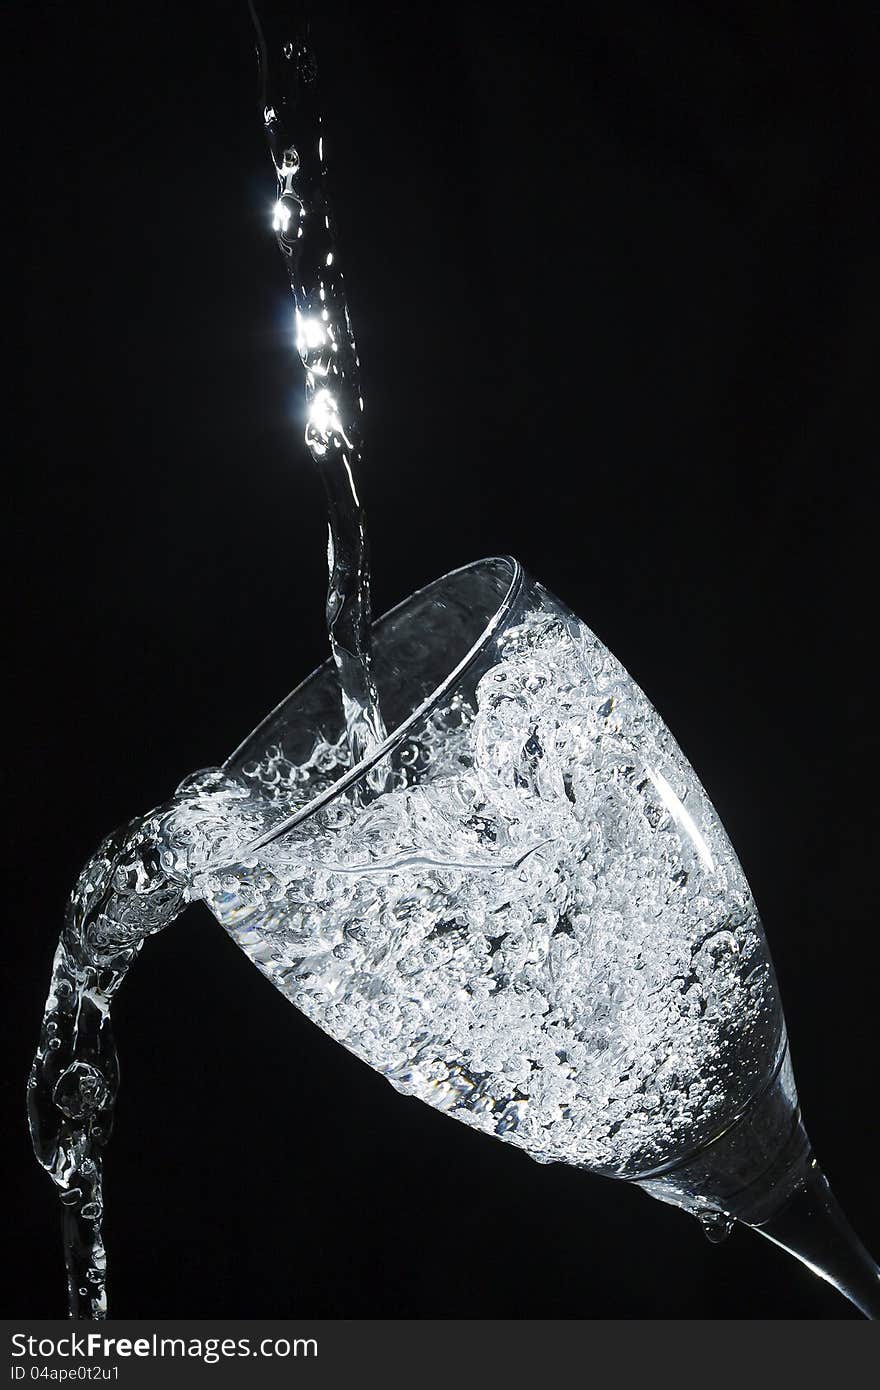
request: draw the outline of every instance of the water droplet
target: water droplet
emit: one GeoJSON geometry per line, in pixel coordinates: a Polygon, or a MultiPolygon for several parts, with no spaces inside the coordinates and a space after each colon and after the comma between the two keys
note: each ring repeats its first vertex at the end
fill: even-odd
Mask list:
{"type": "Polygon", "coordinates": [[[707,1240],[713,1244],[720,1244],[728,1238],[732,1231],[735,1224],[734,1218],[725,1212],[707,1208],[697,1213],[697,1217],[707,1240]]]}

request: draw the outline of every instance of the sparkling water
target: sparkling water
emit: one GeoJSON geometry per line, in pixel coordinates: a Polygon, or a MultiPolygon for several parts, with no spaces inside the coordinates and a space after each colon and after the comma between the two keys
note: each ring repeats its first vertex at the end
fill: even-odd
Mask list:
{"type": "Polygon", "coordinates": [[[348,769],[347,745],[319,740],[307,762],[296,767],[275,747],[234,777],[213,769],[186,780],[172,800],[106,842],[85,870],[72,896],[31,1085],[31,1106],[37,1152],[63,1193],[74,1300],[102,1308],[100,1157],[108,1132],[117,1079],[108,1004],[144,940],[193,900],[203,899],[248,956],[300,1010],[404,1092],[523,1149],[538,1161],[564,1161],[624,1176],[646,1175],[676,1152],[711,1139],[755,1093],[784,1045],[775,984],[752,897],[729,842],[687,761],[639,688],[585,625],[538,609],[501,638],[501,660],[478,682],[472,703],[456,695],[436,709],[401,756],[403,767],[367,805],[342,794],[255,853],[245,851],[348,769]]]}
{"type": "MultiPolygon", "coordinates": [[[[259,852],[258,862],[195,875],[194,888],[252,960],[299,1009],[403,1091],[522,1148],[539,1161],[558,1160],[627,1175],[650,1171],[685,1141],[693,1146],[712,1136],[757,1089],[781,1046],[775,985],[752,896],[731,846],[691,768],[641,691],[588,628],[537,611],[504,637],[503,658],[477,685],[475,704],[439,709],[414,754],[424,761],[418,784],[393,787],[366,808],[339,799],[259,852]]],[[[296,805],[299,772],[273,753],[243,771],[253,792],[296,805]]],[[[168,865],[179,873],[193,863],[169,821],[168,865]]],[[[241,814],[251,815],[251,798],[242,791],[241,814]]]]}
{"type": "Polygon", "coordinates": [[[34,1150],[62,1197],[71,1315],[100,1318],[107,1312],[101,1169],[119,1080],[109,1011],[113,997],[147,936],[169,924],[189,902],[203,899],[248,956],[299,1009],[402,1091],[523,1149],[539,1161],[559,1160],[630,1177],[649,1173],[679,1147],[708,1141],[749,1100],[785,1045],[775,985],[751,895],[731,847],[689,765],[644,696],[604,646],[577,620],[537,608],[504,635],[500,658],[468,698],[458,692],[439,705],[399,755],[276,839],[272,833],[353,765],[374,754],[386,736],[371,670],[368,547],[356,481],[361,457],[358,363],[325,189],[323,140],[309,46],[258,26],[264,86],[263,117],[278,183],[273,223],[295,296],[295,339],[305,368],[309,412],[305,442],[324,479],[329,511],[328,631],[341,689],[344,733],[334,742],[319,737],[306,760],[293,764],[278,745],[230,775],[216,768],[187,779],[169,802],[110,836],[85,867],[68,904],[28,1092],[34,1150]]]}

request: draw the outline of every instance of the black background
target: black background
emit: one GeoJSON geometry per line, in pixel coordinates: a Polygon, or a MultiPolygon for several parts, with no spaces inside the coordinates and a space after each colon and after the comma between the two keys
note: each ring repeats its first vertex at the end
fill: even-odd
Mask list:
{"type": "MultiPolygon", "coordinates": [[[[784,994],[807,1125],[837,1192],[870,1246],[880,1247],[875,1181],[877,743],[875,705],[877,186],[876,24],[854,6],[827,8],[813,28],[804,5],[541,5],[519,19],[497,7],[334,5],[318,26],[330,171],[365,382],[369,454],[361,485],[371,514],[377,611],[444,571],[484,554],[510,550],[586,619],[645,687],[697,768],[735,843],[764,915],[784,994]]],[[[187,770],[219,761],[275,701],[324,657],[322,500],[301,441],[301,394],[284,273],[266,220],[274,189],[258,117],[251,36],[245,4],[23,6],[5,49],[18,98],[5,128],[12,249],[4,261],[17,379],[6,417],[19,442],[11,471],[11,682],[21,702],[8,724],[6,956],[12,963],[3,1076],[13,1177],[5,1188],[7,1313],[48,1317],[64,1307],[54,1194],[29,1155],[22,1096],[65,896],[79,867],[108,828],[164,799],[187,770]]],[[[397,1094],[292,1010],[245,961],[203,910],[194,910],[145,950],[115,1009],[124,1080],[106,1177],[112,1308],[120,1316],[849,1317],[849,1305],[778,1251],[744,1230],[714,1250],[691,1221],[625,1186],[531,1161],[397,1094]]]]}

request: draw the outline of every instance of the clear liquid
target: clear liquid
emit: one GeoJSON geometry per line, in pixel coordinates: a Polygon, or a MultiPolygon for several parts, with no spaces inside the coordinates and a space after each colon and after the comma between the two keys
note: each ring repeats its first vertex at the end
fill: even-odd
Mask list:
{"type": "Polygon", "coordinates": [[[228,794],[223,777],[209,773],[191,781],[168,806],[135,821],[108,837],[84,868],[68,902],[64,926],[55,957],[38,1047],[28,1083],[28,1115],[35,1154],[60,1192],[70,1316],[80,1318],[106,1317],[106,1256],[102,1236],[103,1199],[102,1182],[103,1151],[110,1135],[118,1083],[118,1067],[110,1013],[112,1000],[147,936],[169,924],[187,903],[187,876],[167,874],[160,863],[163,820],[169,815],[183,816],[195,841],[217,843],[217,814],[208,825],[198,789],[211,786],[213,801],[220,805],[228,794]]]}
{"type": "Polygon", "coordinates": [[[382,742],[386,734],[370,667],[370,588],[369,551],[364,512],[357,486],[363,459],[361,420],[363,407],[358,358],[328,195],[316,66],[304,33],[293,34],[270,13],[263,23],[252,9],[258,37],[264,126],[278,186],[272,224],[288,275],[295,306],[295,340],[305,371],[308,416],[304,440],[324,484],[329,516],[326,622],[340,683],[352,761],[358,762],[382,742]]]}
{"type": "Polygon", "coordinates": [[[408,750],[419,783],[392,780],[367,804],[342,796],[254,854],[245,851],[344,771],[350,756],[345,746],[318,742],[306,764],[294,767],[276,747],[232,778],[215,770],[187,780],[172,800],[104,844],[76,885],[60,947],[31,1085],[31,1115],[37,1154],[62,1192],[73,1312],[98,1317],[104,1310],[100,1175],[116,1086],[109,1003],[146,936],[170,922],[188,901],[203,900],[256,966],[308,1017],[406,1093],[525,1150],[537,1161],[560,1161],[637,1178],[718,1135],[758,1090],[784,1047],[776,988],[754,902],[734,854],[695,775],[645,697],[616,660],[584,626],[536,611],[504,636],[501,661],[479,681],[472,704],[457,697],[435,711],[408,750]]]}
{"type": "Polygon", "coordinates": [[[564,1161],[629,1176],[650,1170],[682,1145],[708,1140],[758,1088],[780,1045],[775,987],[752,898],[740,868],[694,776],[641,692],[586,627],[572,633],[540,613],[507,635],[504,660],[478,686],[475,703],[439,709],[419,738],[420,782],[388,788],[368,805],[341,800],[242,862],[241,851],[314,793],[316,768],[331,782],[348,760],[343,749],[319,743],[306,767],[294,767],[275,749],[235,780],[215,771],[188,780],[171,801],[105,843],[85,870],[71,900],[31,1086],[31,1111],[37,1150],[64,1199],[73,1307],[103,1311],[100,1170],[117,1086],[109,1003],[146,936],[168,924],[187,902],[203,899],[250,958],[297,1007],[401,1090],[528,1151],[538,1161],[564,1161]]]}
{"type": "Polygon", "coordinates": [[[113,997],[148,935],[168,925],[192,901],[203,900],[251,959],[296,1006],[400,1090],[525,1150],[538,1161],[563,1161],[624,1176],[646,1174],[678,1150],[711,1140],[756,1090],[784,1047],[775,984],[752,897],[733,852],[693,772],[640,690],[591,632],[536,612],[504,638],[503,660],[482,679],[472,705],[456,697],[433,715],[410,752],[420,780],[379,770],[365,795],[339,799],[254,855],[246,851],[326,784],[373,751],[386,737],[371,671],[368,545],[356,479],[361,460],[359,366],[332,233],[311,59],[303,43],[263,35],[264,119],[279,186],[273,221],[294,294],[297,344],[305,369],[309,411],[305,440],[326,487],[329,517],[327,624],[340,684],[346,733],[339,744],[317,743],[307,763],[295,767],[278,747],[233,778],[216,769],[188,778],[170,801],[108,838],[83,871],[69,902],[28,1089],[34,1151],[61,1195],[71,1316],[106,1316],[106,1259],[102,1236],[102,1166],[119,1081],[110,1014],[113,997]]]}
{"type": "MultiPolygon", "coordinates": [[[[299,1009],[401,1090],[525,1150],[538,1161],[561,1161],[626,1177],[640,1176],[716,1136],[759,1090],[785,1046],[775,982],[755,904],[737,859],[693,771],[646,698],[612,655],[584,625],[536,611],[502,638],[503,659],[477,685],[474,702],[437,710],[409,751],[419,770],[417,785],[397,785],[364,807],[340,797],[259,851],[258,861],[201,876],[196,889],[247,955],[299,1009]]],[[[299,773],[274,749],[259,763],[244,766],[243,777],[260,794],[296,805],[299,773]]]]}
{"type": "MultiPolygon", "coordinates": [[[[85,868],[71,896],[55,960],[38,1049],[29,1080],[28,1105],[34,1151],[60,1192],[71,1317],[106,1317],[106,1257],[102,1237],[102,1154],[110,1133],[119,1075],[110,1016],[111,1001],[147,936],[169,924],[192,897],[192,872],[264,832],[272,824],[273,808],[233,784],[221,774],[211,771],[187,782],[171,803],[108,838],[85,868]],[[169,820],[193,851],[192,863],[171,869],[163,845],[169,820]]],[[[362,459],[359,365],[328,202],[315,63],[303,34],[280,27],[274,14],[264,26],[251,8],[257,32],[263,90],[263,119],[278,184],[272,223],[288,272],[295,308],[295,342],[304,367],[308,410],[305,442],[323,480],[328,508],[328,586],[325,620],[338,674],[346,734],[343,757],[352,765],[368,755],[387,737],[371,672],[369,551],[364,514],[356,482],[362,459]]],[[[370,777],[363,786],[364,799],[384,789],[382,778],[370,777]]]]}

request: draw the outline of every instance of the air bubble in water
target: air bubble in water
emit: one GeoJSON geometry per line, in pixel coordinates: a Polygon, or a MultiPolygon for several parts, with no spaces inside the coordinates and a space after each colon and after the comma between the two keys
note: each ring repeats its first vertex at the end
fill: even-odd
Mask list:
{"type": "Polygon", "coordinates": [[[110,1099],[110,1093],[106,1080],[99,1070],[88,1062],[78,1061],[67,1068],[58,1080],[53,1095],[54,1104],[70,1119],[81,1120],[104,1107],[110,1099]]]}

